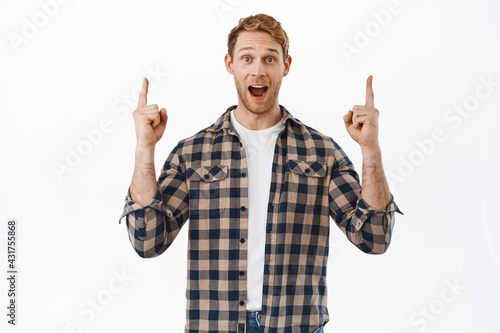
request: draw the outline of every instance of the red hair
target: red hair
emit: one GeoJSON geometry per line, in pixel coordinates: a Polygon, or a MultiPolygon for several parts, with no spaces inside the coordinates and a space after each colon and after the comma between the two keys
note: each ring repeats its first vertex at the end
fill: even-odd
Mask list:
{"type": "Polygon", "coordinates": [[[280,22],[276,21],[273,17],[265,14],[258,14],[256,15],[252,15],[245,18],[241,18],[237,26],[232,29],[228,36],[228,52],[231,58],[233,59],[234,49],[238,35],[241,31],[247,31],[251,32],[256,31],[262,31],[268,33],[282,46],[283,54],[283,60],[285,61],[288,56],[289,40],[287,35],[280,22]]]}

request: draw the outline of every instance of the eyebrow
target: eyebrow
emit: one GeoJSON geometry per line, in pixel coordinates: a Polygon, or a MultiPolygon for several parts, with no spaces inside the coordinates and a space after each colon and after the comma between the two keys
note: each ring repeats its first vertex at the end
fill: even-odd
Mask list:
{"type": "MultiPolygon", "coordinates": [[[[237,52],[240,53],[244,51],[253,50],[255,49],[252,47],[243,47],[245,48],[242,48],[237,52]]],[[[267,48],[266,50],[270,52],[274,52],[278,54],[280,53],[275,49],[273,48],[267,48]]]]}

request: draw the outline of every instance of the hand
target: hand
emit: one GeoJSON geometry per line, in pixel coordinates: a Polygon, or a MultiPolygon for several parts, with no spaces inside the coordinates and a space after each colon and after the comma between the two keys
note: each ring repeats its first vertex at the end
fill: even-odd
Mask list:
{"type": "Polygon", "coordinates": [[[158,105],[156,104],[147,105],[148,82],[147,78],[144,78],[141,92],[139,96],[137,108],[133,113],[138,147],[147,148],[153,148],[163,135],[166,125],[167,119],[168,119],[165,107],[158,111],[158,105]]]}
{"type": "Polygon", "coordinates": [[[367,80],[366,85],[366,94],[365,105],[354,105],[343,118],[348,132],[352,139],[356,141],[360,145],[362,149],[370,149],[378,147],[378,121],[379,111],[374,106],[374,95],[372,87],[372,81],[373,77],[370,75],[367,80]]]}

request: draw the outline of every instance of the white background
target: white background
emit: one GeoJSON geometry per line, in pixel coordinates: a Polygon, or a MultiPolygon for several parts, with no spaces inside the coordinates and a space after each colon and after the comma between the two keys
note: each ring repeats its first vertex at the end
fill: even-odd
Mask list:
{"type": "Polygon", "coordinates": [[[336,226],[332,225],[328,276],[330,320],[324,332],[372,332],[395,333],[432,332],[500,332],[498,309],[500,305],[499,185],[500,57],[499,1],[459,1],[401,0],[388,18],[390,1],[251,1],[247,0],[171,1],[39,1],[2,2],[0,10],[0,94],[1,106],[0,276],[7,276],[7,219],[18,219],[17,326],[7,325],[7,279],[0,278],[1,332],[183,332],[185,317],[187,226],[164,254],[154,259],[140,259],[129,242],[124,222],[118,223],[134,164],[135,136],[132,115],[143,76],[150,78],[148,103],[166,107],[169,117],[166,132],[156,149],[157,171],[176,142],[213,123],[230,106],[237,102],[233,78],[224,68],[227,35],[241,17],[263,12],[272,15],[283,24],[291,40],[292,70],[281,86],[280,103],[306,124],[334,138],[361,171],[361,151],[345,130],[342,117],[354,104],[364,104],[366,77],[374,75],[375,106],[380,110],[380,136],[385,170],[397,203],[405,215],[397,215],[392,244],[383,256],[366,255],[351,245],[336,226]],[[342,51],[348,44],[357,51],[349,56],[342,51]],[[95,134],[102,122],[107,133],[95,134]],[[93,144],[84,133],[95,133],[93,144]]]}

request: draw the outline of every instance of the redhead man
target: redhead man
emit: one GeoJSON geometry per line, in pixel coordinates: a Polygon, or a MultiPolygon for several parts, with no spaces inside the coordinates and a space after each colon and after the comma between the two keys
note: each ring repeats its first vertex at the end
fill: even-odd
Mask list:
{"type": "Polygon", "coordinates": [[[167,118],[166,109],[147,104],[148,80],[144,79],[137,109],[133,113],[137,138],[135,170],[121,218],[125,217],[131,243],[141,258],[159,257],[170,245],[189,218],[186,332],[323,332],[323,327],[328,321],[326,273],[329,245],[330,217],[353,244],[365,253],[383,254],[390,244],[396,211],[401,213],[394,201],[384,174],[378,137],[378,111],[375,107],[371,76],[367,79],[365,105],[354,105],[343,118],[348,134],[360,145],[363,155],[362,185],[351,161],[333,139],[309,127],[296,118],[277,101],[282,79],[289,73],[292,59],[288,52],[289,40],[280,23],[268,15],[261,14],[242,18],[228,36],[228,52],[225,56],[226,70],[233,75],[238,96],[238,105],[231,106],[212,124],[194,135],[180,141],[167,158],[156,182],[153,150],[166,129],[167,118]]]}

